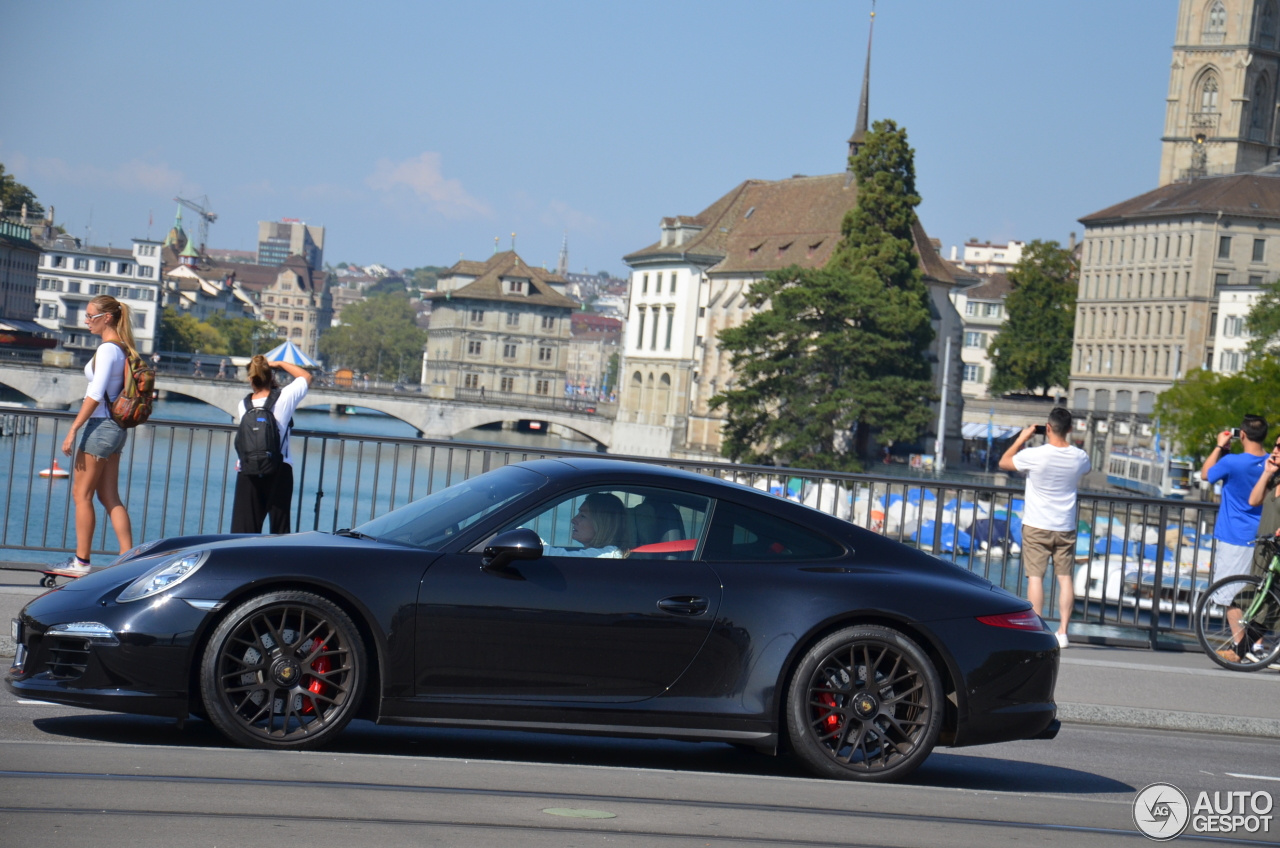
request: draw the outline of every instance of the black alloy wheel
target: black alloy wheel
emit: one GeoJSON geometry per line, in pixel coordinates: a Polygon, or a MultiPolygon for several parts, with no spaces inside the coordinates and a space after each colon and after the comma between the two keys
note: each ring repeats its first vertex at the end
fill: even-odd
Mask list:
{"type": "Polygon", "coordinates": [[[277,591],[250,599],[231,612],[216,629],[204,652],[200,677],[202,698],[210,719],[225,736],[243,746],[278,749],[305,749],[325,744],[340,732],[352,718],[360,702],[367,674],[365,648],[355,625],[344,611],[323,597],[303,591],[277,591]]]}
{"type": "Polygon", "coordinates": [[[822,776],[861,781],[895,781],[913,772],[927,757],[936,744],[943,717],[942,685],[935,667],[917,644],[900,632],[884,626],[862,625],[841,630],[821,640],[804,656],[794,675],[788,697],[787,723],[793,750],[810,770],[822,776]]]}
{"type": "Polygon", "coordinates": [[[1224,668],[1235,671],[1256,671],[1269,667],[1280,655],[1280,595],[1274,587],[1264,590],[1262,578],[1250,575],[1234,575],[1215,582],[1206,590],[1197,603],[1195,618],[1196,635],[1202,648],[1209,657],[1224,668]],[[1231,626],[1233,619],[1239,630],[1231,626]],[[1250,612],[1253,618],[1245,621],[1250,612]]]}

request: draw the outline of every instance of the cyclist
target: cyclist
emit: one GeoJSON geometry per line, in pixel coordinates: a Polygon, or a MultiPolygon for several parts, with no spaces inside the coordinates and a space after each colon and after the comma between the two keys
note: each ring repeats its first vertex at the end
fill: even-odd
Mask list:
{"type": "MultiPolygon", "coordinates": [[[[1263,472],[1252,489],[1248,499],[1250,506],[1261,507],[1261,515],[1257,532],[1258,537],[1273,537],[1280,529],[1280,440],[1278,438],[1265,462],[1263,472]]],[[[1251,566],[1253,575],[1263,577],[1270,564],[1271,553],[1268,547],[1260,544],[1255,549],[1251,566]]],[[[1242,612],[1238,607],[1231,607],[1227,613],[1228,621],[1232,628],[1233,634],[1238,636],[1239,624],[1242,612]]],[[[1256,644],[1245,649],[1245,658],[1250,660],[1249,653],[1261,649],[1262,645],[1256,644]]],[[[1238,654],[1233,661],[1239,661],[1239,645],[1236,650],[1226,652],[1238,654]]]]}
{"type": "MultiPolygon", "coordinates": [[[[1258,525],[1262,507],[1250,504],[1249,495],[1259,477],[1263,475],[1263,466],[1268,455],[1265,446],[1269,426],[1262,416],[1246,415],[1242,422],[1240,437],[1244,451],[1234,455],[1229,448],[1234,434],[1228,429],[1218,434],[1217,444],[1204,462],[1201,472],[1202,478],[1210,483],[1222,482],[1221,505],[1214,533],[1217,539],[1213,579],[1217,581],[1229,576],[1248,573],[1254,552],[1253,541],[1258,534],[1258,525]]],[[[1228,614],[1228,622],[1237,646],[1244,638],[1244,631],[1239,622],[1242,612],[1234,608],[1228,614]]],[[[1236,653],[1228,648],[1223,655],[1229,662],[1238,662],[1240,658],[1226,655],[1236,653]]],[[[1215,602],[1226,606],[1232,599],[1214,597],[1215,602]]]]}

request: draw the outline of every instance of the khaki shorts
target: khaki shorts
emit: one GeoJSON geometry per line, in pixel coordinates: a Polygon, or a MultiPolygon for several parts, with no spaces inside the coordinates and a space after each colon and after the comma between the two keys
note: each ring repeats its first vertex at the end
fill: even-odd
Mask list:
{"type": "Polygon", "coordinates": [[[1050,556],[1053,558],[1055,576],[1071,576],[1074,564],[1076,541],[1076,531],[1052,531],[1023,525],[1022,561],[1026,574],[1031,577],[1043,577],[1046,573],[1050,556]]]}

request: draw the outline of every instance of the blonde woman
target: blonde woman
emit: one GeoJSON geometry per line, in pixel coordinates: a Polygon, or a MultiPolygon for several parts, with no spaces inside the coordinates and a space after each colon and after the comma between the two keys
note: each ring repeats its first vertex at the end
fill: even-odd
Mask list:
{"type": "Polygon", "coordinates": [[[625,558],[634,546],[634,533],[629,513],[620,499],[613,494],[596,492],[587,496],[571,520],[571,539],[584,547],[546,547],[544,551],[547,556],[574,556],[600,558],[625,558]]]}
{"type": "Polygon", "coordinates": [[[62,445],[63,453],[71,457],[74,450],[72,492],[75,508],[76,550],[73,556],[49,571],[68,577],[79,577],[90,573],[90,555],[96,520],[93,500],[95,493],[112,524],[122,554],[133,547],[131,521],[118,492],[119,464],[127,433],[111,417],[110,406],[123,390],[127,365],[126,351],[136,352],[129,307],[110,296],[101,295],[89,300],[83,319],[91,334],[101,337],[102,342],[83,372],[89,382],[81,408],[62,445]]]}

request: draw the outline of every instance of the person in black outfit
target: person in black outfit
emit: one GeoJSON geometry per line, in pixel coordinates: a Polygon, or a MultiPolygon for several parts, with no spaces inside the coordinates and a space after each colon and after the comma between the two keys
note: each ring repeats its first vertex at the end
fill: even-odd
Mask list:
{"type": "Polygon", "coordinates": [[[279,462],[271,473],[258,475],[245,472],[246,457],[241,456],[237,463],[237,474],[230,533],[261,533],[265,521],[269,516],[272,534],[290,533],[291,504],[294,484],[289,442],[293,414],[308,390],[313,375],[301,367],[281,361],[268,362],[264,356],[257,354],[250,363],[248,372],[253,391],[239,406],[237,420],[243,419],[250,406],[255,409],[270,407],[278,429],[280,450],[279,462]],[[280,389],[275,382],[274,368],[281,368],[294,378],[289,385],[280,389]]]}

